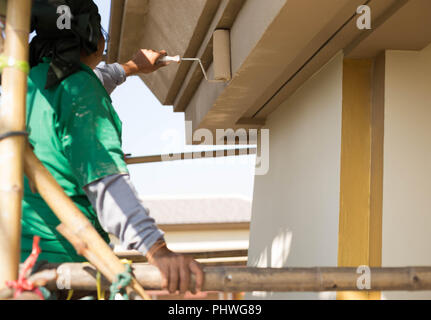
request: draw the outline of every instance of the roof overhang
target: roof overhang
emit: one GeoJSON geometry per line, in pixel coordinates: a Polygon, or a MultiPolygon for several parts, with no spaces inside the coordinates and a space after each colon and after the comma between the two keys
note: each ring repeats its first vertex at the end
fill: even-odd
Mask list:
{"type": "Polygon", "coordinates": [[[187,120],[193,121],[193,129],[257,128],[264,125],[266,118],[305,82],[342,50],[351,58],[373,57],[383,50],[420,50],[431,42],[431,1],[427,0],[288,0],[261,1],[243,0],[184,0],[184,5],[173,10],[165,8],[168,0],[149,1],[135,0],[113,0],[112,9],[111,41],[109,60],[126,59],[139,47],[167,49],[169,53],[201,58],[208,73],[212,77],[212,33],[219,28],[231,29],[232,80],[225,84],[206,83],[198,66],[186,63],[166,68],[156,74],[141,77],[163,104],[173,105],[176,112],[185,112],[187,120]],[[370,5],[373,19],[372,30],[359,30],[356,24],[358,16],[356,10],[362,4],[370,5]],[[116,22],[121,18],[121,29],[116,22]]]}

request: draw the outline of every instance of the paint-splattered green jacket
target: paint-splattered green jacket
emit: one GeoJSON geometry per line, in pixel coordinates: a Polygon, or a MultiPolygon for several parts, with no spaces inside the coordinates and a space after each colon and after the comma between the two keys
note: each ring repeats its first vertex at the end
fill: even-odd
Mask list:
{"type": "MultiPolygon", "coordinates": [[[[121,135],[122,125],[112,105],[110,97],[95,74],[89,67],[82,65],[80,71],[70,76],[54,89],[44,90],[49,63],[48,59],[32,69],[29,76],[27,102],[27,126],[35,153],[72,200],[87,217],[107,242],[108,237],[99,224],[97,217],[84,191],[83,187],[104,177],[115,174],[128,173],[121,147],[121,135]]],[[[83,261],[83,258],[78,256],[73,247],[55,230],[60,222],[38,194],[33,194],[26,179],[23,205],[21,255],[21,260],[25,259],[31,251],[33,235],[40,235],[42,252],[40,259],[52,262],[74,262],[83,261]]]]}

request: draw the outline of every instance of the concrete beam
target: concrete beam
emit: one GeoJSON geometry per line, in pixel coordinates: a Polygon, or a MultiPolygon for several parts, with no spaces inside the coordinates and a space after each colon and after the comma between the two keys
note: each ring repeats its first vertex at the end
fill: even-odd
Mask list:
{"type": "MultiPolygon", "coordinates": [[[[380,51],[386,48],[403,49],[421,49],[431,41],[431,32],[423,31],[423,25],[431,22],[431,2],[424,0],[396,0],[378,1],[350,0],[352,1],[332,2],[330,6],[325,1],[314,3],[313,12],[309,3],[292,1],[288,2],[278,16],[267,29],[262,37],[236,72],[231,83],[225,87],[201,83],[186,111],[186,119],[194,121],[194,128],[228,128],[240,124],[247,124],[246,119],[262,121],[306,81],[317,72],[341,50],[346,49],[348,57],[363,57],[374,56],[380,51]],[[357,16],[356,11],[358,6],[366,3],[372,8],[373,31],[359,30],[356,25],[357,16]],[[285,30],[298,30],[302,33],[291,33],[285,30]],[[408,28],[403,27],[407,24],[408,28]]],[[[236,53],[232,52],[233,66],[238,65],[235,61],[236,53]]]]}
{"type": "Polygon", "coordinates": [[[107,63],[113,63],[117,61],[120,47],[119,46],[120,42],[123,19],[125,0],[111,0],[111,7],[110,28],[109,32],[110,36],[110,41],[108,45],[107,63]]]}
{"type": "MultiPolygon", "coordinates": [[[[324,35],[323,39],[328,39],[323,42],[316,43],[310,42],[310,45],[294,60],[288,65],[282,74],[273,83],[248,111],[245,115],[254,118],[264,119],[276,109],[284,101],[289,97],[304,83],[317,72],[334,57],[337,53],[350,45],[369,32],[358,29],[356,23],[356,9],[362,1],[354,1],[343,9],[337,17],[332,22],[332,26],[323,30],[317,38],[321,38],[324,35]]],[[[388,12],[393,12],[393,7],[397,5],[398,0],[391,0],[385,1],[373,0],[367,4],[371,7],[374,21],[380,20],[380,17],[389,17],[388,12]]]]}
{"type": "Polygon", "coordinates": [[[194,121],[194,128],[229,128],[236,125],[241,118],[253,118],[254,113],[248,114],[250,108],[261,106],[260,101],[264,101],[280,88],[280,83],[283,76],[290,72],[289,77],[296,72],[302,64],[295,59],[302,59],[306,60],[311,56],[356,12],[357,6],[364,3],[360,0],[338,1],[328,0],[316,2],[312,1],[293,0],[285,2],[281,2],[272,18],[268,17],[266,27],[263,23],[257,30],[248,22],[261,15],[262,8],[257,8],[258,4],[247,1],[231,31],[232,41],[232,65],[234,73],[233,80],[224,88],[219,85],[201,83],[186,111],[186,119],[194,121]],[[251,32],[257,34],[257,40],[249,40],[251,32]],[[257,6],[252,8],[251,4],[257,6]],[[296,65],[292,66],[295,61],[296,65]]]}

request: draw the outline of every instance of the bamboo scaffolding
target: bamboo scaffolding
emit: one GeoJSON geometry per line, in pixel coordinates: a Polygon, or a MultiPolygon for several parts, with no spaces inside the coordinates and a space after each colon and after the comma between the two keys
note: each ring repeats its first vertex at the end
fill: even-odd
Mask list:
{"type": "MultiPolygon", "coordinates": [[[[282,269],[233,267],[204,267],[205,279],[202,291],[239,292],[264,291],[269,292],[314,292],[337,291],[358,291],[358,280],[362,275],[357,273],[357,268],[320,267],[312,268],[286,268],[282,269]]],[[[370,289],[365,291],[418,291],[431,290],[431,267],[400,267],[398,268],[371,268],[370,289]]],[[[56,271],[59,275],[70,274],[70,290],[96,291],[95,269],[82,264],[63,264],[61,265],[47,265],[44,272],[56,271]]],[[[146,290],[161,290],[161,276],[159,271],[156,267],[146,264],[133,264],[134,274],[146,290]]],[[[47,289],[56,290],[56,282],[51,273],[50,279],[46,283],[47,289]]],[[[110,283],[103,278],[101,284],[104,289],[108,289],[110,283]]],[[[192,277],[190,286],[194,288],[196,280],[192,277]]]]}
{"type": "Polygon", "coordinates": [[[196,261],[200,263],[202,266],[207,267],[245,267],[247,266],[248,258],[246,257],[238,257],[234,258],[216,258],[200,259],[196,259],[196,261]]]}
{"type": "MultiPolygon", "coordinates": [[[[193,252],[177,250],[176,252],[186,255],[191,256],[195,259],[205,259],[224,258],[248,257],[248,250],[225,250],[219,251],[193,252]]],[[[135,263],[140,263],[147,262],[147,258],[137,251],[122,251],[124,252],[118,251],[120,252],[115,252],[116,256],[121,259],[125,259],[130,260],[135,263]]]]}
{"type": "MultiPolygon", "coordinates": [[[[203,266],[210,267],[218,266],[222,267],[229,266],[229,267],[236,266],[247,266],[248,257],[247,250],[233,250],[224,252],[223,251],[209,252],[199,252],[193,253],[177,251],[176,252],[192,257],[203,266]]],[[[115,254],[121,259],[125,259],[134,263],[148,263],[147,258],[138,252],[130,251],[132,252],[116,252],[115,254]]]]}
{"type": "Polygon", "coordinates": [[[234,156],[252,155],[257,153],[257,148],[241,148],[239,149],[233,149],[213,151],[190,152],[188,153],[178,153],[167,155],[157,155],[138,157],[130,157],[126,158],[126,163],[130,165],[136,164],[155,163],[169,161],[194,160],[200,159],[219,158],[234,156]]]}
{"type": "MultiPolygon", "coordinates": [[[[37,158],[27,143],[25,151],[24,165],[25,173],[36,189],[51,209],[56,215],[62,223],[59,230],[74,246],[78,253],[86,257],[110,282],[114,281],[116,275],[124,272],[126,268],[116,256],[111,249],[103,240],[84,215],[73,203],[49,172],[37,158]]],[[[138,282],[133,278],[130,287],[143,298],[149,298],[144,291],[138,282]]]]}
{"type": "MultiPolygon", "coordinates": [[[[5,280],[16,280],[18,276],[18,268],[20,256],[21,219],[23,188],[23,155],[26,138],[21,135],[13,135],[0,141],[0,262],[0,288],[5,287],[5,280]]],[[[8,1],[7,10],[6,35],[4,56],[6,56],[8,63],[14,66],[4,68],[2,75],[2,105],[0,109],[0,134],[26,131],[26,107],[27,73],[16,66],[16,62],[28,61],[28,52],[31,6],[31,0],[15,0],[8,1]]]]}

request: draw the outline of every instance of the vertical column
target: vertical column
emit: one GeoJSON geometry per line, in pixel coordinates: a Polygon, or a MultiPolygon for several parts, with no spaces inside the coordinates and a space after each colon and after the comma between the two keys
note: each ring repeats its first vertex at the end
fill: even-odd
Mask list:
{"type": "MultiPolygon", "coordinates": [[[[382,212],[383,190],[383,156],[384,122],[384,99],[385,57],[384,52],[375,59],[344,59],[343,82],[342,141],[341,152],[340,213],[339,230],[338,266],[343,267],[357,267],[363,265],[374,267],[381,267],[382,243],[382,212]]],[[[341,292],[336,296],[340,299],[380,299],[380,292],[341,292]]]]}
{"type": "Polygon", "coordinates": [[[28,61],[28,52],[31,6],[32,0],[14,0],[7,3],[6,37],[4,54],[10,66],[4,68],[2,76],[2,104],[0,108],[0,134],[12,135],[0,141],[0,288],[5,287],[5,280],[16,280],[18,275],[18,269],[20,254],[21,217],[23,186],[23,155],[26,138],[23,136],[11,134],[26,130],[26,109],[27,75],[25,68],[17,66],[28,61]]]}

